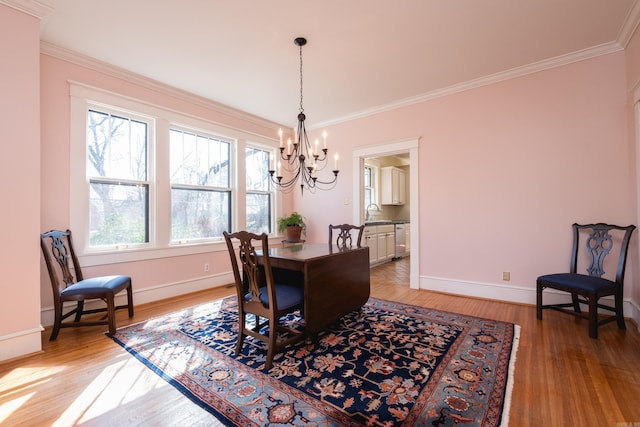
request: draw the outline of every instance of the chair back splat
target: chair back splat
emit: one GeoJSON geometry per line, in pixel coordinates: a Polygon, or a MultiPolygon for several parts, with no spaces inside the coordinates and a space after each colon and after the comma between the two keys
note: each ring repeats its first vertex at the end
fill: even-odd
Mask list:
{"type": "Polygon", "coordinates": [[[331,246],[335,243],[339,249],[346,249],[354,246],[354,236],[355,238],[355,247],[360,248],[364,226],[363,224],[359,226],[348,224],[343,224],[339,225],[329,225],[329,245],[331,246]],[[333,234],[333,230],[339,230],[334,243],[333,234]]]}
{"type": "Polygon", "coordinates": [[[296,283],[286,283],[280,280],[275,280],[269,255],[268,237],[265,232],[259,235],[243,231],[231,233],[223,232],[229,253],[237,292],[239,321],[236,355],[241,353],[245,337],[250,336],[267,343],[267,354],[264,369],[271,369],[275,354],[285,347],[303,339],[306,331],[280,323],[282,317],[297,310],[303,310],[304,294],[302,284],[296,283]],[[262,250],[262,255],[258,255],[255,244],[259,244],[262,250]],[[246,318],[249,314],[254,316],[253,322],[246,318]],[[237,254],[234,242],[237,246],[237,254]]]}
{"type": "Polygon", "coordinates": [[[52,230],[40,235],[41,248],[50,279],[54,300],[54,312],[55,318],[50,340],[55,340],[61,328],[81,326],[108,325],[108,332],[111,336],[116,332],[115,311],[126,307],[130,318],[134,314],[131,277],[123,275],[102,276],[84,279],[80,265],[73,246],[71,231],[52,230]],[[107,307],[84,309],[85,300],[101,299],[107,307]],[[127,294],[127,305],[115,306],[115,295],[124,290],[127,294]],[[81,321],[83,315],[106,312],[103,318],[88,321],[81,321]],[[75,301],[77,305],[71,310],[64,313],[64,303],[68,301],[75,301]],[[73,322],[63,322],[66,318],[75,315],[73,322]]]}
{"type": "Polygon", "coordinates": [[[573,223],[573,241],[569,272],[549,274],[538,277],[536,284],[536,314],[538,319],[542,319],[542,310],[551,309],[588,319],[589,325],[589,336],[597,339],[598,327],[609,322],[616,321],[620,330],[626,328],[623,311],[624,280],[628,248],[631,236],[636,227],[632,224],[626,227],[603,223],[581,225],[573,223]],[[571,296],[571,302],[560,302],[543,304],[543,291],[548,288],[566,292],[571,296]],[[614,306],[598,302],[601,297],[614,296],[614,306]],[[600,319],[598,309],[614,313],[600,319]],[[589,313],[583,313],[580,304],[587,304],[589,313]],[[615,275],[609,272],[613,269],[615,269],[615,275]]]}

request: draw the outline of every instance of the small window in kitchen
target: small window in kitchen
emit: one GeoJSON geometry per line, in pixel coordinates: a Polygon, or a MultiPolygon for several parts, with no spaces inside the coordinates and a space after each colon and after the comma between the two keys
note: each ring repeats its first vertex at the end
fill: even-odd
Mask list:
{"type": "Polygon", "coordinates": [[[364,170],[364,204],[365,208],[372,204],[377,203],[377,181],[376,177],[378,168],[370,165],[365,165],[364,170]]]}

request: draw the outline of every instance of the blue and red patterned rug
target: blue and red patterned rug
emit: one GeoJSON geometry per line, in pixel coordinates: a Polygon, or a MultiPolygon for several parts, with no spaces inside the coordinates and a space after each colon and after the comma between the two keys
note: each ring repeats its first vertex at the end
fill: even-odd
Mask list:
{"type": "MultiPolygon", "coordinates": [[[[224,424],[247,426],[283,425],[300,426],[490,426],[507,425],[515,359],[519,336],[519,326],[509,323],[472,317],[371,298],[361,311],[351,313],[319,336],[317,343],[302,343],[276,355],[272,369],[266,373],[263,369],[266,353],[263,343],[246,337],[242,354],[236,358],[237,314],[235,297],[228,297],[119,329],[113,339],[193,401],[210,412],[224,424]]],[[[301,323],[301,319],[296,314],[286,320],[291,324],[301,323]]]]}

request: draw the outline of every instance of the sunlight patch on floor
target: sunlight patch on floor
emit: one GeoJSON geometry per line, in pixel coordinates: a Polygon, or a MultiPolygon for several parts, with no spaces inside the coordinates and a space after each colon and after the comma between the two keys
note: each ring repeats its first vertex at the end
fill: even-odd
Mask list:
{"type": "Polygon", "coordinates": [[[17,410],[28,402],[36,393],[30,390],[44,383],[52,380],[56,374],[65,369],[64,365],[55,367],[17,368],[4,375],[0,380],[0,424],[6,420],[17,410]],[[6,385],[11,384],[11,389],[6,385]]]}
{"type": "Polygon", "coordinates": [[[0,404],[0,424],[6,421],[11,415],[14,412],[32,398],[36,393],[32,391],[31,393],[26,393],[8,401],[8,402],[0,404]]]}
{"type": "Polygon", "coordinates": [[[121,405],[133,402],[142,397],[151,390],[158,387],[169,386],[161,378],[151,372],[141,363],[133,358],[128,357],[108,366],[90,383],[52,426],[60,427],[85,423],[103,416],[121,405]]]}

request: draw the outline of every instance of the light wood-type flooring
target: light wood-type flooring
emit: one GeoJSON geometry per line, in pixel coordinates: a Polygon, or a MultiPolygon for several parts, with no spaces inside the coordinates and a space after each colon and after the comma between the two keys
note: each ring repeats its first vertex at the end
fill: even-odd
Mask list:
{"type": "MultiPolygon", "coordinates": [[[[542,321],[536,319],[534,306],[492,301],[410,289],[408,285],[408,261],[404,258],[372,269],[372,296],[375,297],[481,317],[512,322],[522,326],[510,412],[510,426],[582,426],[613,427],[640,426],[640,335],[635,324],[627,320],[627,331],[618,330],[615,322],[601,327],[598,340],[588,338],[587,321],[547,310],[542,321]]],[[[0,364],[0,426],[209,426],[218,424],[212,416],[189,400],[104,335],[104,327],[63,329],[56,342],[49,342],[50,327],[43,332],[43,353],[0,364]]],[[[125,311],[119,312],[118,327],[234,293],[232,288],[223,287],[166,300],[137,306],[134,318],[128,319],[125,311]]]]}

